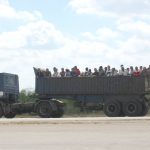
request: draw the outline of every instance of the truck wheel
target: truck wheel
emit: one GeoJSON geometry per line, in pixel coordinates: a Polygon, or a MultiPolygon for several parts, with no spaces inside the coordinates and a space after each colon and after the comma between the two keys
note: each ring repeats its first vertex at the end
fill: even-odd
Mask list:
{"type": "Polygon", "coordinates": [[[37,107],[37,112],[40,117],[45,118],[49,118],[53,116],[51,116],[52,114],[52,110],[51,106],[49,102],[40,102],[37,107]]]}
{"type": "Polygon", "coordinates": [[[17,115],[13,112],[9,112],[9,113],[3,115],[7,118],[13,118],[17,115]]]}
{"type": "Polygon", "coordinates": [[[133,100],[129,101],[128,101],[123,104],[123,111],[126,116],[139,116],[141,114],[142,110],[142,105],[139,101],[133,100]]]}
{"type": "Polygon", "coordinates": [[[107,102],[104,104],[104,112],[107,116],[112,117],[119,117],[121,112],[121,107],[120,103],[116,100],[112,100],[107,102]]]}
{"type": "Polygon", "coordinates": [[[149,109],[148,104],[142,104],[142,111],[140,115],[141,116],[145,116],[148,112],[149,109]]]}
{"type": "Polygon", "coordinates": [[[0,118],[3,117],[4,113],[3,112],[2,106],[0,104],[0,118]]]}
{"type": "Polygon", "coordinates": [[[56,112],[52,113],[52,117],[55,118],[59,118],[63,116],[64,112],[64,111],[63,107],[58,107],[58,110],[56,112]]]}

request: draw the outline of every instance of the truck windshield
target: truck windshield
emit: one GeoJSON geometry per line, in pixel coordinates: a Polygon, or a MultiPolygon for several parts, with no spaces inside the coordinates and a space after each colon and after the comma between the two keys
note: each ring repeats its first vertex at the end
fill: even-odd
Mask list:
{"type": "Polygon", "coordinates": [[[17,77],[15,76],[5,76],[5,85],[8,86],[15,86],[17,83],[17,77]]]}

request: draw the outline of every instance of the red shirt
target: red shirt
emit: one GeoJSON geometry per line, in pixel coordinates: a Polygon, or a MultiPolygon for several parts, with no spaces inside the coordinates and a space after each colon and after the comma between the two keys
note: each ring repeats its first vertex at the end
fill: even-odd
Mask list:
{"type": "Polygon", "coordinates": [[[76,69],[76,73],[79,77],[80,73],[80,70],[78,69],[76,69]]]}
{"type": "Polygon", "coordinates": [[[134,71],[133,74],[133,76],[137,76],[136,77],[140,76],[141,72],[139,71],[134,71]]]}

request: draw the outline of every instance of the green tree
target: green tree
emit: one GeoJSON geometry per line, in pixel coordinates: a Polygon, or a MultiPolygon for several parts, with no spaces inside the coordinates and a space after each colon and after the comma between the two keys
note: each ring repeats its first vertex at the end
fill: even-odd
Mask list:
{"type": "Polygon", "coordinates": [[[36,100],[37,98],[36,94],[34,94],[36,93],[32,91],[28,91],[24,89],[20,91],[22,92],[19,93],[19,96],[20,102],[24,103],[28,102],[32,102],[36,100]]]}

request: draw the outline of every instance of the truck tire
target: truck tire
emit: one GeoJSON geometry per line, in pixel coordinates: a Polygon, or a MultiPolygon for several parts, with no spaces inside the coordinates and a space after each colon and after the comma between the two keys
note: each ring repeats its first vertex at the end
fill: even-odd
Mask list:
{"type": "Polygon", "coordinates": [[[4,114],[3,111],[1,104],[0,106],[0,118],[2,118],[4,114]]]}
{"type": "Polygon", "coordinates": [[[55,118],[59,118],[63,116],[64,112],[64,110],[62,106],[59,106],[57,111],[52,113],[52,117],[55,118]]]}
{"type": "Polygon", "coordinates": [[[142,105],[139,101],[135,100],[131,100],[129,101],[128,101],[124,103],[123,104],[123,111],[126,117],[127,116],[131,117],[134,116],[140,116],[140,115],[142,111],[142,105]]]}
{"type": "Polygon", "coordinates": [[[48,118],[52,117],[52,108],[49,102],[47,101],[45,102],[40,102],[37,107],[37,114],[42,118],[48,118]]]}
{"type": "Polygon", "coordinates": [[[16,113],[12,112],[8,112],[10,113],[4,114],[4,117],[9,118],[14,118],[16,115],[16,113]]]}
{"type": "Polygon", "coordinates": [[[148,112],[149,109],[148,104],[142,104],[142,111],[140,115],[141,116],[145,116],[148,112]]]}
{"type": "Polygon", "coordinates": [[[112,101],[107,101],[104,105],[104,111],[105,115],[109,116],[110,117],[119,117],[121,112],[121,107],[120,103],[116,100],[110,100],[112,101]]]}

